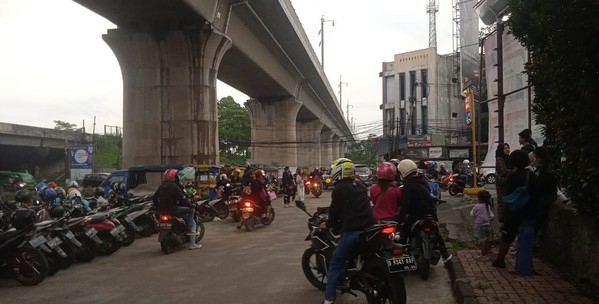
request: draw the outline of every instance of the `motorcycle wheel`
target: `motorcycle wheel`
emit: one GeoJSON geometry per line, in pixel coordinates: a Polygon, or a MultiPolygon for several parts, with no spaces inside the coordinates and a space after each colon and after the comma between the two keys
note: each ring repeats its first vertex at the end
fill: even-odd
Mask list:
{"type": "Polygon", "coordinates": [[[217,216],[222,220],[226,219],[229,215],[229,208],[223,203],[219,203],[217,208],[216,206],[215,206],[217,210],[217,216]]]}
{"type": "Polygon", "coordinates": [[[255,226],[255,220],[252,218],[250,218],[245,221],[245,227],[248,232],[250,232],[254,230],[255,226]]]}
{"type": "Polygon", "coordinates": [[[364,271],[375,276],[378,280],[369,282],[370,285],[376,293],[366,295],[367,303],[372,304],[380,304],[384,303],[399,304],[403,304],[407,303],[405,284],[403,278],[400,274],[389,274],[383,260],[377,258],[373,263],[369,263],[364,267],[364,271]]]}
{"type": "Polygon", "coordinates": [[[132,244],[135,241],[136,237],[136,231],[131,226],[127,225],[126,224],[124,232],[126,236],[121,243],[122,246],[128,246],[132,244]]]}
{"type": "Polygon", "coordinates": [[[149,237],[156,232],[156,225],[154,221],[150,217],[146,216],[142,216],[134,223],[139,227],[141,227],[141,231],[139,233],[141,237],[149,237]]]}
{"type": "Polygon", "coordinates": [[[450,187],[449,185],[448,191],[451,196],[456,196],[459,192],[457,188],[457,186],[451,185],[450,187]]]}
{"type": "Polygon", "coordinates": [[[161,249],[164,254],[169,254],[175,251],[179,246],[179,244],[177,238],[175,234],[171,232],[169,232],[166,237],[162,240],[161,245],[161,249]]]}
{"type": "Polygon", "coordinates": [[[324,291],[326,287],[327,277],[326,261],[326,257],[322,253],[315,251],[313,247],[309,246],[303,253],[301,263],[304,274],[309,282],[315,287],[320,290],[324,291]]]}
{"type": "Polygon", "coordinates": [[[315,198],[319,198],[319,197],[321,194],[321,192],[319,192],[313,191],[313,194],[315,198]]]}
{"type": "Polygon", "coordinates": [[[101,239],[103,243],[102,244],[98,246],[98,253],[105,256],[110,255],[115,252],[120,248],[120,242],[107,231],[101,231],[97,233],[97,236],[101,239]]]}
{"type": "Polygon", "coordinates": [[[59,264],[58,257],[55,256],[55,252],[53,252],[46,255],[46,259],[48,263],[48,271],[47,275],[50,276],[52,276],[56,274],[60,269],[59,264]]]}
{"type": "Polygon", "coordinates": [[[417,237],[415,237],[413,243],[412,248],[414,248],[415,252],[415,258],[417,265],[417,270],[422,280],[427,280],[429,276],[430,266],[430,259],[426,259],[423,252],[421,240],[417,237]]]}
{"type": "Polygon", "coordinates": [[[76,255],[76,259],[81,262],[89,262],[93,260],[98,254],[98,247],[96,243],[92,240],[87,237],[80,236],[76,239],[82,244],[82,248],[78,248],[78,251],[76,255]]]}
{"type": "Polygon", "coordinates": [[[17,249],[13,255],[10,263],[13,275],[17,281],[23,285],[29,286],[36,285],[43,281],[48,274],[48,262],[44,254],[35,248],[24,246],[17,249]]]}
{"type": "Polygon", "coordinates": [[[58,260],[58,264],[60,268],[60,269],[64,269],[68,268],[74,263],[75,259],[75,253],[72,247],[66,243],[61,243],[60,248],[65,252],[66,256],[67,257],[62,257],[59,255],[55,253],[58,260]]]}
{"type": "Polygon", "coordinates": [[[273,207],[271,207],[270,211],[266,217],[262,218],[261,219],[261,223],[264,225],[270,225],[274,220],[275,216],[275,212],[273,207]]]}
{"type": "Polygon", "coordinates": [[[202,207],[200,207],[200,208],[196,213],[196,221],[201,222],[208,222],[213,221],[216,216],[214,210],[202,207]]]}
{"type": "Polygon", "coordinates": [[[199,222],[200,223],[196,223],[196,232],[197,234],[195,243],[198,244],[199,244],[203,237],[205,233],[205,227],[203,223],[199,222]]]}

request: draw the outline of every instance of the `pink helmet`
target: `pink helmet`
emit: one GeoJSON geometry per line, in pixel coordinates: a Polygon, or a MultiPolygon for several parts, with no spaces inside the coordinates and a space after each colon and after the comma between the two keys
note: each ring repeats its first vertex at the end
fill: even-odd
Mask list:
{"type": "Polygon", "coordinates": [[[391,181],[395,180],[396,172],[397,174],[397,169],[392,163],[388,162],[383,162],[378,166],[376,174],[378,180],[386,180],[391,181]]]}

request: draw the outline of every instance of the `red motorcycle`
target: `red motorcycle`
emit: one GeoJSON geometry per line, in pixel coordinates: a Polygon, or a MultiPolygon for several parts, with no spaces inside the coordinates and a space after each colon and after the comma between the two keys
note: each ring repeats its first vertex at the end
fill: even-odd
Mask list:
{"type": "Polygon", "coordinates": [[[122,225],[118,224],[118,226],[108,218],[112,217],[110,213],[103,213],[101,214],[96,214],[89,216],[89,220],[84,224],[88,228],[93,228],[98,231],[97,234],[98,238],[103,242],[99,246],[98,250],[100,255],[110,255],[115,252],[121,247],[121,243],[122,239],[120,235],[126,228],[122,225]]]}

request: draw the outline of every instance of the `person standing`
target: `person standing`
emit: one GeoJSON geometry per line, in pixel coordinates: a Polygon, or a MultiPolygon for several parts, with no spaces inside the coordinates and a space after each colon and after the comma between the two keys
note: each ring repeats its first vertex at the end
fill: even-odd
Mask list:
{"type": "Polygon", "coordinates": [[[491,223],[494,218],[494,215],[491,209],[492,207],[491,195],[488,191],[484,190],[477,193],[478,203],[473,208],[470,213],[474,220],[475,226],[475,238],[479,243],[481,247],[481,256],[478,257],[478,260],[487,262],[491,260],[491,240],[493,233],[491,223]]]}
{"type": "Polygon", "coordinates": [[[506,178],[506,196],[516,191],[517,188],[525,187],[529,196],[529,201],[521,208],[517,210],[510,210],[506,208],[504,211],[505,215],[505,219],[500,231],[502,235],[498,255],[493,263],[493,267],[506,268],[505,257],[509,249],[510,244],[515,240],[519,232],[521,222],[525,220],[534,220],[537,215],[538,207],[537,179],[535,174],[525,169],[528,164],[528,153],[523,150],[515,150],[509,155],[509,160],[516,169],[506,178]]]}
{"type": "Polygon", "coordinates": [[[288,166],[286,166],[283,173],[282,180],[282,186],[284,190],[284,207],[286,208],[290,206],[290,201],[293,189],[294,183],[292,175],[288,166]]]}
{"type": "Polygon", "coordinates": [[[533,152],[535,148],[530,142],[531,136],[529,132],[526,132],[526,129],[518,134],[519,136],[519,143],[523,146],[519,149],[526,151],[528,153],[529,153],[533,152]]]}
{"type": "Polygon", "coordinates": [[[298,168],[296,173],[295,176],[295,183],[297,186],[296,191],[297,193],[295,198],[295,202],[299,202],[303,203],[305,199],[305,191],[304,187],[303,178],[304,172],[303,174],[303,169],[299,168],[298,168]]]}
{"type": "Polygon", "coordinates": [[[509,163],[510,148],[509,144],[505,143],[501,144],[501,143],[497,145],[496,156],[496,181],[497,207],[497,216],[499,223],[503,223],[505,216],[505,206],[503,201],[503,197],[506,193],[506,180],[508,175],[515,171],[514,167],[509,163]]]}
{"type": "Polygon", "coordinates": [[[355,179],[355,167],[351,160],[344,158],[336,159],[332,164],[332,178],[335,182],[335,187],[332,193],[332,199],[330,207],[328,220],[320,225],[320,229],[331,228],[340,228],[341,232],[341,236],[333,253],[329,264],[327,280],[325,291],[325,299],[323,304],[331,304],[335,301],[337,288],[341,282],[343,275],[345,264],[359,244],[359,239],[362,234],[364,229],[376,223],[376,220],[373,215],[366,185],[355,179]]]}

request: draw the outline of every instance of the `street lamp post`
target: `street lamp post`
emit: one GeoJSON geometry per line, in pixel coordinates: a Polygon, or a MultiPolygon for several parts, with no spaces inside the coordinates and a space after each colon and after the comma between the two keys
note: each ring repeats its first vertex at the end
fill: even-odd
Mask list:
{"type": "Polygon", "coordinates": [[[320,44],[321,48],[321,64],[324,70],[324,23],[327,22],[331,22],[333,27],[334,27],[334,20],[328,20],[324,18],[324,15],[322,15],[321,18],[321,28],[319,34],[320,32],[321,38],[320,44]]]}

